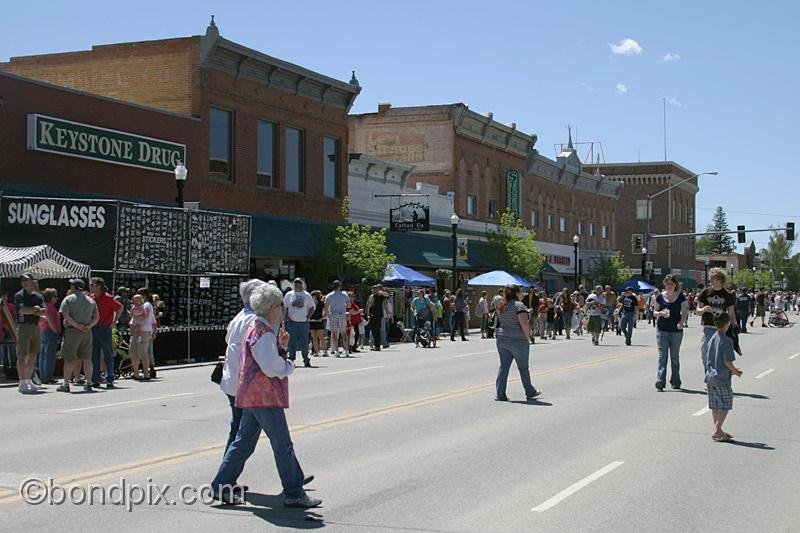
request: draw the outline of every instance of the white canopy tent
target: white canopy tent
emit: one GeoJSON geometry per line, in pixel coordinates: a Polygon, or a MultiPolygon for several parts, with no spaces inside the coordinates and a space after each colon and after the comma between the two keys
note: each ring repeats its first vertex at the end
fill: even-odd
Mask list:
{"type": "Polygon", "coordinates": [[[48,245],[39,245],[39,246],[19,248],[0,246],[0,278],[16,278],[29,271],[38,279],[54,279],[79,277],[88,278],[91,271],[91,266],[69,259],[48,245]]]}

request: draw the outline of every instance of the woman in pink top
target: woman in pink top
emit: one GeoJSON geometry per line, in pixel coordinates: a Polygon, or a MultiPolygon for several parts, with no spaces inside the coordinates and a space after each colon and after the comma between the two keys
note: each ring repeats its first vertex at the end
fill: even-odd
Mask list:
{"type": "Polygon", "coordinates": [[[58,298],[57,290],[53,288],[48,288],[43,291],[42,296],[45,302],[46,312],[45,316],[40,318],[39,325],[41,333],[41,341],[42,346],[38,359],[38,370],[40,379],[43,384],[52,384],[56,383],[54,376],[54,368],[57,348],[62,334],[62,327],[60,315],[55,305],[58,298]]]}

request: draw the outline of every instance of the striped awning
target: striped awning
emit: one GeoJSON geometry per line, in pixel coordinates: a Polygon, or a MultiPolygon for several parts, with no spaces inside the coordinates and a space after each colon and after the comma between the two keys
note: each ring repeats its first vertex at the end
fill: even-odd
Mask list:
{"type": "Polygon", "coordinates": [[[32,247],[8,247],[0,246],[0,278],[16,278],[29,271],[38,279],[51,279],[81,277],[86,279],[90,274],[91,270],[90,266],[70,259],[66,257],[53,248],[47,245],[41,245],[32,247]]]}

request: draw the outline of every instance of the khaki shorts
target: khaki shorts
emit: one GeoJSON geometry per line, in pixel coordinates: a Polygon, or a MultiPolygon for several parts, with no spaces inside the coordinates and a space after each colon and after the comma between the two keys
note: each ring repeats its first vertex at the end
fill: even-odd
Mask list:
{"type": "Polygon", "coordinates": [[[19,324],[17,328],[17,353],[21,355],[34,354],[38,355],[41,349],[41,332],[38,325],[26,324],[19,324]]]}
{"type": "Polygon", "coordinates": [[[141,360],[149,360],[149,343],[152,333],[153,332],[141,332],[139,333],[131,333],[129,348],[129,353],[130,357],[135,357],[141,360]]]}
{"type": "Polygon", "coordinates": [[[64,332],[64,339],[62,344],[61,353],[62,358],[66,360],[72,360],[76,359],[83,360],[89,360],[92,358],[93,342],[92,331],[82,332],[73,328],[66,328],[64,332]]]}

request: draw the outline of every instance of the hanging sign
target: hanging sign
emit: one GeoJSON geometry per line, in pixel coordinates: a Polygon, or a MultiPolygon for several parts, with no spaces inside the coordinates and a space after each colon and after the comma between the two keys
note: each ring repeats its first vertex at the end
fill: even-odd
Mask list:
{"type": "Polygon", "coordinates": [[[466,260],[468,259],[468,239],[464,238],[462,239],[458,239],[457,244],[457,259],[466,260]]]}
{"type": "Polygon", "coordinates": [[[519,218],[521,211],[521,172],[515,169],[509,169],[506,174],[506,208],[510,210],[519,218]]]}
{"type": "Polygon", "coordinates": [[[430,231],[429,207],[419,203],[414,202],[400,205],[398,207],[390,209],[390,231],[430,231]]]}

